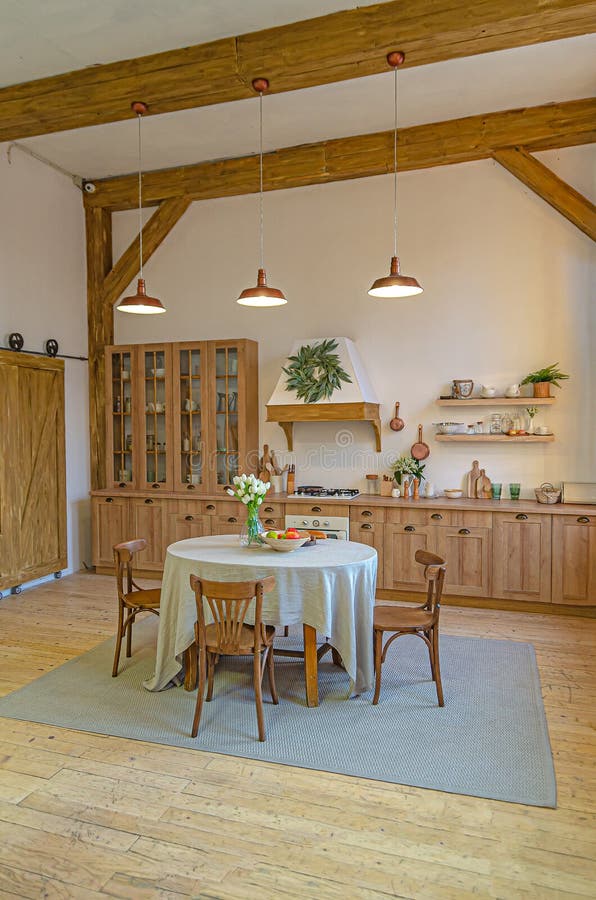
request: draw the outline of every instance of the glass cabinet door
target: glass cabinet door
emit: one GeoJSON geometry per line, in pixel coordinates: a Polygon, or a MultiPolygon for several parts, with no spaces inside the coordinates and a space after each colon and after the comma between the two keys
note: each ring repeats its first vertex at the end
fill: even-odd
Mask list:
{"type": "Polygon", "coordinates": [[[204,396],[206,376],[206,358],[202,344],[197,343],[175,345],[174,392],[177,417],[175,424],[175,467],[174,480],[176,487],[183,487],[188,490],[204,490],[206,486],[208,469],[206,436],[208,427],[206,421],[204,396]]]}
{"type": "Polygon", "coordinates": [[[134,446],[134,396],[133,391],[134,381],[133,348],[111,349],[106,362],[108,416],[107,431],[107,484],[122,488],[131,487],[137,478],[135,467],[134,446]]]}
{"type": "Polygon", "coordinates": [[[169,459],[171,452],[169,423],[171,418],[170,363],[170,350],[163,346],[144,346],[142,350],[141,361],[142,383],[143,387],[142,396],[142,420],[144,424],[143,432],[140,437],[142,442],[139,456],[142,461],[140,483],[141,487],[168,488],[171,484],[169,459]]]}
{"type": "Polygon", "coordinates": [[[241,397],[239,397],[239,352],[236,346],[223,346],[215,348],[215,420],[216,462],[215,466],[216,482],[218,486],[230,484],[234,476],[239,474],[239,418],[241,397]]]}

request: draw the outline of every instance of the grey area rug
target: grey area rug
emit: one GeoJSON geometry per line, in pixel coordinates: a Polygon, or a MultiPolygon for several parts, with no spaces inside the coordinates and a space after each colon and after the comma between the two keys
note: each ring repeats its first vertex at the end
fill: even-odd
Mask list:
{"type": "MultiPolygon", "coordinates": [[[[266,743],[258,742],[250,659],[222,658],[216,670],[214,700],[205,704],[198,739],[189,737],[196,695],[177,688],[149,694],[141,685],[153,672],[157,622],[152,617],[136,624],[132,658],[121,658],[121,672],[115,680],[111,676],[113,643],[111,639],[0,700],[0,716],[9,717],[86,731],[475,796],[539,806],[556,806],[556,782],[534,648],[525,643],[449,636],[441,636],[441,664],[446,706],[438,709],[425,645],[415,637],[403,637],[392,646],[383,669],[383,685],[379,706],[371,706],[372,692],[348,700],[349,677],[326,657],[319,664],[320,707],[311,709],[305,706],[302,662],[291,658],[276,658],[276,678],[280,703],[275,707],[270,701],[266,675],[264,681],[266,743]]],[[[275,639],[278,647],[297,646],[298,635],[275,639]]]]}

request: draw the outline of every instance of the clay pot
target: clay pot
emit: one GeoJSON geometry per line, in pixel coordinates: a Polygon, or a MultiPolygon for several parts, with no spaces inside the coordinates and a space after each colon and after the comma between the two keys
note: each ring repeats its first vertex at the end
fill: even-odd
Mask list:
{"type": "Polygon", "coordinates": [[[550,398],[550,382],[537,382],[533,384],[533,396],[536,398],[550,398]]]}

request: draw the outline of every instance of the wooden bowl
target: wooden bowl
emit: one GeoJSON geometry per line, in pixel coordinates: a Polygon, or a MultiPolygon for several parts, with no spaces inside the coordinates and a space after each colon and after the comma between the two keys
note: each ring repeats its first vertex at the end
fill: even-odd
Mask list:
{"type": "Polygon", "coordinates": [[[290,539],[268,538],[263,536],[262,539],[266,545],[279,552],[290,552],[301,547],[310,540],[310,536],[304,536],[297,539],[290,539]]]}

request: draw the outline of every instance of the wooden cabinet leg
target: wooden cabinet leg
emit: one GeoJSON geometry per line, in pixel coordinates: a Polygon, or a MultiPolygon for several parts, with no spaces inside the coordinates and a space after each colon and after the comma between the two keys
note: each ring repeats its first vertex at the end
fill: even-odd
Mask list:
{"type": "Polygon", "coordinates": [[[316,640],[316,629],[303,623],[304,659],[305,683],[307,706],[312,707],[318,706],[318,664],[316,640]]]}

